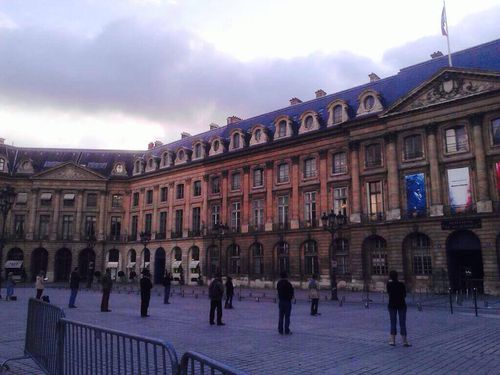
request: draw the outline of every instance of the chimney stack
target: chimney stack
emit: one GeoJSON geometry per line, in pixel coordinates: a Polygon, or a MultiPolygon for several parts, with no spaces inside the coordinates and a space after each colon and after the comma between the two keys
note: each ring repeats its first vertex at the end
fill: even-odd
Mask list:
{"type": "Polygon", "coordinates": [[[154,144],[155,143],[151,142],[149,143],[148,144],[148,150],[152,150],[154,148],[154,144]]]}
{"type": "Polygon", "coordinates": [[[290,100],[290,104],[291,106],[302,103],[303,102],[299,99],[295,97],[291,99],[290,100]]]}
{"type": "Polygon", "coordinates": [[[219,127],[219,125],[215,123],[212,123],[209,125],[210,129],[211,130],[218,129],[219,127]]]}
{"type": "Polygon", "coordinates": [[[326,96],[326,92],[324,90],[320,89],[315,92],[316,98],[320,98],[326,96]]]}
{"type": "Polygon", "coordinates": [[[438,58],[443,56],[443,53],[441,51],[437,51],[433,53],[429,56],[433,59],[438,58]]]}
{"type": "Polygon", "coordinates": [[[157,139],[154,143],[154,148],[158,147],[163,145],[163,142],[162,142],[158,140],[157,139]]]}
{"type": "Polygon", "coordinates": [[[227,120],[227,125],[228,125],[242,121],[240,120],[242,119],[238,117],[233,115],[233,116],[228,117],[227,120]]]}
{"type": "Polygon", "coordinates": [[[5,142],[5,138],[0,138],[0,143],[2,146],[5,142]]]}
{"type": "Polygon", "coordinates": [[[374,82],[380,80],[380,77],[376,74],[372,72],[372,73],[369,74],[370,82],[374,82]]]}
{"type": "Polygon", "coordinates": [[[182,132],[181,135],[181,139],[187,138],[192,136],[191,135],[191,134],[186,132],[182,132]]]}

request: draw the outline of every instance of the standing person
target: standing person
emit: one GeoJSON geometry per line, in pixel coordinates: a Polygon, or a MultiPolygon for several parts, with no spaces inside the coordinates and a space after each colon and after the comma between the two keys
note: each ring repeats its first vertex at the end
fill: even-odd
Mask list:
{"type": "Polygon", "coordinates": [[[111,271],[110,268],[107,268],[101,280],[102,288],[101,312],[111,312],[108,305],[109,305],[109,299],[112,287],[111,271]]]}
{"type": "Polygon", "coordinates": [[[226,325],[222,321],[222,300],[224,292],[224,287],[222,282],[220,272],[211,283],[209,287],[210,309],[210,314],[209,319],[210,325],[214,325],[214,319],[215,311],[217,308],[217,325],[220,326],[226,325]]]}
{"type": "Polygon", "coordinates": [[[288,281],[286,272],[281,272],[280,276],[281,280],[277,284],[277,289],[279,300],[279,317],[278,330],[280,334],[284,333],[288,335],[293,333],[289,330],[290,323],[290,318],[292,305],[292,300],[294,297],[294,289],[290,282],[288,281]],[[284,331],[283,328],[283,321],[284,323],[284,331]]]}
{"type": "Polygon", "coordinates": [[[71,273],[70,278],[70,288],[71,292],[69,302],[69,308],[76,308],[75,304],[80,282],[80,276],[78,271],[78,267],[75,267],[73,272],[71,273]]]}
{"type": "Polygon", "coordinates": [[[171,272],[166,271],[165,276],[163,281],[164,289],[164,304],[170,304],[169,300],[171,287],[171,283],[173,279],[171,274],[169,273],[171,272]]]}
{"type": "Polygon", "coordinates": [[[232,300],[233,300],[234,292],[234,286],[232,282],[232,278],[228,276],[227,279],[225,286],[226,288],[226,292],[225,309],[233,309],[232,300]]]}
{"type": "Polygon", "coordinates": [[[15,281],[14,281],[12,272],[10,272],[7,277],[6,284],[6,301],[9,301],[13,295],[14,293],[14,291],[15,281]]]}
{"type": "Polygon", "coordinates": [[[131,283],[135,283],[135,279],[137,275],[134,269],[132,269],[130,273],[129,278],[131,283]]]}
{"type": "Polygon", "coordinates": [[[36,292],[36,299],[40,299],[43,293],[44,289],[44,275],[45,277],[44,271],[39,271],[41,272],[37,275],[35,284],[36,292]]]}
{"type": "Polygon", "coordinates": [[[310,281],[308,286],[309,292],[309,296],[311,300],[311,310],[310,314],[313,316],[319,315],[318,313],[319,295],[319,285],[317,281],[316,282],[317,276],[313,275],[310,281]]]}
{"type": "Polygon", "coordinates": [[[388,308],[390,316],[390,321],[391,325],[390,332],[390,345],[395,347],[395,340],[397,332],[396,326],[397,322],[397,318],[399,315],[400,332],[403,342],[403,347],[409,347],[410,345],[407,340],[406,321],[406,316],[407,306],[405,301],[406,293],[406,288],[404,283],[398,281],[398,273],[393,269],[389,274],[390,279],[387,284],[387,292],[389,297],[388,308]]]}
{"type": "Polygon", "coordinates": [[[142,273],[143,275],[140,281],[141,301],[141,317],[149,317],[148,313],[148,309],[150,301],[151,294],[151,290],[153,286],[150,279],[150,273],[148,269],[144,269],[142,273]]]}

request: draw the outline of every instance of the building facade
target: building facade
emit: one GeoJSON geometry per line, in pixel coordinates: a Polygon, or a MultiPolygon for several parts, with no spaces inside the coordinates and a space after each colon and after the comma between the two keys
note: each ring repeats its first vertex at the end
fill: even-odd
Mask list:
{"type": "Polygon", "coordinates": [[[7,239],[1,264],[21,260],[29,278],[33,279],[39,270],[45,270],[50,280],[67,281],[72,267],[78,266],[84,277],[92,266],[98,271],[108,267],[117,275],[149,267],[158,283],[166,269],[187,283],[211,279],[217,271],[232,276],[239,284],[272,287],[281,270],[287,270],[294,284],[305,287],[310,276],[317,273],[322,284],[328,286],[333,272],[340,288],[380,290],[385,286],[389,270],[397,269],[411,290],[443,291],[476,287],[488,293],[500,295],[500,58],[500,39],[453,54],[454,67],[448,67],[444,56],[402,69],[397,75],[380,80],[375,74],[367,84],[329,95],[319,89],[314,100],[303,102],[294,97],[288,107],[245,120],[230,116],[225,127],[212,126],[208,132],[193,136],[184,133],[181,140],[164,145],[157,141],[145,151],[118,151],[21,148],[0,144],[0,182],[15,187],[16,201],[6,220],[7,239]],[[322,227],[321,215],[332,211],[347,216],[347,222],[332,235],[322,227]]]}

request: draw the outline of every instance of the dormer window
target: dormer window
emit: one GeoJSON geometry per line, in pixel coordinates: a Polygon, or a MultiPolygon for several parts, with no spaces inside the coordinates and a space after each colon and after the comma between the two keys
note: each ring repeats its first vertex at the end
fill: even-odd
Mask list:
{"type": "Polygon", "coordinates": [[[218,151],[220,146],[220,143],[217,139],[216,141],[214,141],[213,145],[213,149],[216,153],[218,151]]]}
{"type": "Polygon", "coordinates": [[[141,160],[137,160],[134,165],[134,173],[137,174],[141,173],[142,171],[142,164],[141,160]]]}
{"type": "Polygon", "coordinates": [[[259,142],[261,138],[262,134],[262,130],[259,128],[255,130],[254,136],[256,141],[259,142]]]}
{"type": "Polygon", "coordinates": [[[5,172],[6,170],[6,164],[5,159],[1,158],[0,159],[0,172],[5,172]]]}
{"type": "Polygon", "coordinates": [[[251,131],[252,136],[251,137],[249,143],[250,146],[266,143],[268,139],[267,135],[262,125],[259,124],[254,126],[251,131]]]}
{"type": "Polygon", "coordinates": [[[168,151],[166,152],[164,152],[161,157],[161,167],[166,167],[170,166],[170,155],[168,151]]]}
{"type": "Polygon", "coordinates": [[[304,122],[305,122],[305,127],[308,131],[309,130],[313,127],[313,124],[314,120],[312,116],[307,116],[304,122]]]}
{"type": "Polygon", "coordinates": [[[301,124],[299,130],[299,134],[319,129],[319,124],[317,114],[309,111],[301,115],[300,120],[301,124]]]}
{"type": "Polygon", "coordinates": [[[340,123],[343,121],[342,118],[342,106],[340,105],[336,105],[333,109],[333,123],[336,124],[340,123]]]}
{"type": "Polygon", "coordinates": [[[237,133],[233,135],[233,147],[231,148],[235,149],[240,148],[240,135],[241,134],[237,133]]]}
{"type": "Polygon", "coordinates": [[[344,100],[338,99],[328,105],[328,121],[327,126],[331,126],[343,123],[349,119],[348,112],[348,108],[347,104],[344,100]]]}
{"type": "Polygon", "coordinates": [[[117,164],[116,164],[114,169],[115,173],[120,174],[122,174],[124,171],[124,165],[120,163],[119,163],[117,164]]]}
{"type": "MultiPolygon", "coordinates": [[[[225,147],[223,141],[220,137],[214,137],[210,142],[211,146],[208,152],[208,155],[211,156],[218,155],[224,153],[225,149],[225,147]]],[[[230,138],[232,143],[232,135],[230,138]]]]}
{"type": "Polygon", "coordinates": [[[287,122],[284,120],[283,120],[279,122],[278,127],[278,135],[281,139],[281,137],[286,137],[287,133],[287,122]]]}
{"type": "Polygon", "coordinates": [[[384,109],[383,108],[379,94],[375,91],[371,89],[365,91],[358,97],[358,101],[359,105],[357,112],[357,116],[362,115],[378,112],[384,109]]]}
{"type": "Polygon", "coordinates": [[[196,159],[201,158],[202,154],[202,152],[201,143],[200,145],[199,143],[195,145],[194,152],[194,156],[196,159]]]}
{"type": "Polygon", "coordinates": [[[178,153],[178,160],[182,161],[183,159],[184,161],[184,151],[182,150],[181,149],[178,153]]]}
{"type": "Polygon", "coordinates": [[[374,107],[375,101],[374,97],[371,95],[370,95],[366,97],[365,98],[363,102],[365,109],[365,110],[369,111],[374,107]]]}

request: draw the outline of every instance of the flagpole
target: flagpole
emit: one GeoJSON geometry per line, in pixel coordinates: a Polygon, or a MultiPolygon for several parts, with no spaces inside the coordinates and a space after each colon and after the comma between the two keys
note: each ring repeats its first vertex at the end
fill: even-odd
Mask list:
{"type": "Polygon", "coordinates": [[[452,63],[450,46],[449,35],[448,25],[446,11],[445,0],[443,0],[443,8],[442,25],[443,28],[443,17],[444,19],[444,24],[446,32],[445,35],[447,40],[448,56],[449,67],[452,67],[452,63]]]}

